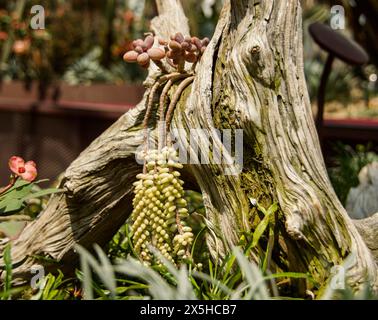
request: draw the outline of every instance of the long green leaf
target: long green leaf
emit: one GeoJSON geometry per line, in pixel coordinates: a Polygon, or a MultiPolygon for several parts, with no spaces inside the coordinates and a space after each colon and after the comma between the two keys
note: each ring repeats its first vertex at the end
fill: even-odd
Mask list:
{"type": "Polygon", "coordinates": [[[6,215],[11,213],[15,213],[22,209],[24,207],[23,202],[22,200],[13,198],[9,198],[11,199],[4,199],[0,204],[0,215],[6,215]]]}
{"type": "Polygon", "coordinates": [[[257,245],[261,237],[265,231],[269,224],[270,219],[273,214],[278,210],[278,203],[274,203],[266,210],[262,207],[259,205],[257,205],[259,210],[264,213],[264,217],[260,222],[253,233],[253,237],[252,242],[248,247],[246,251],[246,255],[250,250],[251,249],[257,245]]]}
{"type": "Polygon", "coordinates": [[[43,289],[42,298],[44,300],[52,300],[52,298],[56,295],[52,292],[54,291],[53,289],[52,291],[55,280],[55,276],[51,275],[53,274],[48,274],[47,277],[45,285],[43,289]]]}
{"type": "Polygon", "coordinates": [[[6,275],[5,273],[4,288],[4,292],[3,299],[9,299],[11,296],[11,291],[10,293],[11,288],[12,276],[12,268],[11,251],[11,247],[9,244],[4,248],[3,258],[5,265],[5,269],[6,275]]]}
{"type": "Polygon", "coordinates": [[[275,212],[277,211],[278,207],[278,206],[272,210],[271,211],[272,205],[269,209],[268,213],[270,214],[269,225],[269,237],[267,246],[264,257],[262,269],[262,272],[265,273],[269,267],[272,255],[273,248],[275,235],[274,236],[275,216],[275,212]]]}
{"type": "Polygon", "coordinates": [[[14,186],[3,195],[0,199],[0,214],[6,214],[15,213],[20,210],[24,207],[22,198],[28,195],[31,191],[33,184],[22,180],[17,180],[14,186]]]}
{"type": "Polygon", "coordinates": [[[278,208],[278,203],[276,202],[274,203],[268,208],[267,213],[268,214],[270,215],[274,213],[278,210],[279,206],[278,208]]]}
{"type": "Polygon", "coordinates": [[[28,184],[15,188],[14,187],[11,189],[1,197],[0,202],[8,201],[6,200],[8,199],[21,199],[29,193],[30,193],[32,186],[31,184],[28,184]]]}
{"type": "Polygon", "coordinates": [[[11,188],[1,195],[0,199],[4,198],[5,196],[6,195],[12,192],[17,189],[22,188],[26,186],[31,185],[31,183],[27,181],[19,179],[18,179],[11,188]]]}
{"type": "Polygon", "coordinates": [[[261,221],[256,228],[253,234],[253,238],[251,246],[251,248],[255,247],[268,226],[269,222],[270,216],[268,213],[261,221]]]}
{"type": "Polygon", "coordinates": [[[61,193],[65,191],[63,189],[51,188],[47,188],[49,189],[44,189],[30,194],[24,197],[23,196],[23,201],[25,201],[31,199],[37,198],[48,195],[56,193],[61,193]]]}

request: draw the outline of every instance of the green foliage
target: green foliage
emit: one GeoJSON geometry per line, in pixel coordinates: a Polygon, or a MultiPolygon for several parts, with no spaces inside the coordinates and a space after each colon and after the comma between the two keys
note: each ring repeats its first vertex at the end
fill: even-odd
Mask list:
{"type": "MultiPolygon", "coordinates": [[[[325,97],[326,101],[331,101],[335,100],[340,101],[346,104],[349,101],[351,101],[352,95],[351,97],[352,88],[358,84],[355,76],[352,71],[354,71],[344,66],[337,66],[333,68],[333,69],[329,77],[328,82],[329,86],[327,86],[326,95],[325,97]]],[[[313,60],[306,60],[304,66],[306,78],[307,86],[309,91],[310,99],[312,100],[316,100],[320,80],[324,65],[320,58],[317,58],[313,60]]]]}
{"type": "MultiPolygon", "coordinates": [[[[99,256],[99,263],[84,249],[79,247],[83,269],[83,276],[84,298],[93,299],[98,291],[98,285],[94,286],[90,266],[105,286],[102,292],[97,298],[102,299],[106,298],[125,299],[143,299],[147,298],[168,300],[185,299],[238,299],[243,298],[247,299],[256,298],[269,299],[268,289],[258,268],[249,262],[239,249],[235,249],[235,252],[226,263],[232,265],[231,261],[237,260],[240,267],[239,273],[230,277],[225,276],[217,267],[214,271],[211,261],[209,267],[210,275],[189,268],[184,264],[178,269],[156,250],[151,249],[159,260],[163,261],[163,267],[148,267],[131,257],[120,260],[113,266],[107,261],[104,253],[97,247],[94,248],[99,256]],[[125,275],[139,280],[128,281],[129,286],[122,286],[122,290],[117,290],[114,285],[116,279],[114,274],[125,275]],[[240,280],[235,291],[226,286],[228,282],[236,284],[235,278],[240,280]],[[218,278],[222,276],[226,278],[223,284],[218,278]]],[[[226,272],[231,275],[231,266],[226,272]]]]}
{"type": "MultiPolygon", "coordinates": [[[[209,257],[205,236],[209,230],[204,223],[204,218],[196,212],[204,209],[201,195],[193,191],[187,191],[186,196],[191,214],[191,224],[196,231],[192,249],[193,262],[179,266],[178,272],[185,273],[191,285],[191,289],[196,299],[203,299],[207,300],[216,299],[250,298],[255,292],[259,293],[255,298],[259,298],[260,289],[250,290],[252,279],[257,279],[268,288],[269,295],[279,296],[278,291],[274,284],[273,279],[304,278],[311,282],[312,280],[307,274],[282,272],[274,275],[268,273],[270,256],[273,248],[271,241],[274,237],[275,214],[278,209],[277,203],[272,204],[267,210],[257,203],[256,206],[263,216],[255,231],[242,236],[239,249],[237,248],[218,264],[213,262],[209,257]],[[251,249],[258,245],[262,251],[261,265],[257,266],[249,262],[247,258],[251,249]],[[268,244],[264,250],[259,243],[262,237],[268,244]],[[251,270],[244,268],[248,265],[251,270]],[[256,274],[257,270],[261,275],[256,274]],[[240,256],[239,251],[244,258],[240,256]],[[186,271],[182,271],[184,267],[186,271]]],[[[178,290],[177,285],[181,282],[177,280],[178,275],[172,270],[178,270],[164,260],[163,267],[153,264],[150,268],[144,267],[142,272],[141,265],[137,260],[130,239],[130,228],[125,224],[109,244],[108,255],[114,265],[114,272],[116,280],[115,299],[167,298],[159,295],[160,292],[170,292],[171,298],[177,296],[174,290],[178,290]],[[154,286],[162,282],[161,278],[166,282],[156,294],[149,291],[151,285],[146,279],[155,279],[154,286]],[[126,262],[127,267],[120,268],[116,267],[126,262]],[[129,271],[135,268],[135,273],[129,271]],[[167,285],[172,287],[167,289],[167,285]]],[[[79,249],[82,258],[82,271],[80,279],[84,280],[86,291],[92,290],[86,297],[98,299],[110,299],[114,289],[110,290],[105,284],[104,274],[107,272],[101,270],[104,263],[102,255],[101,263],[97,263],[88,253],[79,249]]],[[[154,250],[153,254],[160,257],[159,251],[154,250]]],[[[185,292],[186,299],[192,293],[185,292]]],[[[267,296],[261,289],[264,297],[267,296]]],[[[96,248],[98,255],[100,249],[96,248]]]]}
{"type": "Polygon", "coordinates": [[[24,287],[17,287],[13,288],[12,285],[12,269],[11,250],[11,246],[7,245],[4,250],[3,254],[3,258],[5,266],[5,269],[0,271],[5,273],[4,278],[2,285],[2,291],[0,291],[0,300],[8,300],[12,299],[12,297],[16,296],[26,288],[24,287]]]}
{"type": "Polygon", "coordinates": [[[264,215],[264,217],[258,225],[253,233],[253,239],[249,249],[255,247],[258,243],[262,235],[265,231],[266,230],[273,215],[278,209],[278,205],[279,204],[275,203],[267,210],[266,210],[258,204],[258,208],[264,215]]]}
{"type": "Polygon", "coordinates": [[[3,294],[2,298],[5,300],[9,298],[11,298],[11,292],[10,294],[11,288],[12,273],[12,269],[11,252],[10,245],[7,245],[5,249],[4,250],[3,257],[5,265],[5,276],[4,283],[3,294]]]}
{"type": "Polygon", "coordinates": [[[83,273],[83,285],[85,298],[90,299],[94,298],[92,287],[92,274],[91,269],[93,269],[96,273],[105,286],[108,288],[110,297],[114,297],[115,295],[116,282],[114,272],[111,263],[105,254],[98,245],[93,246],[99,258],[100,262],[97,262],[93,256],[83,248],[78,245],[77,250],[80,255],[81,269],[83,273]]]}
{"type": "Polygon", "coordinates": [[[32,183],[21,179],[16,181],[13,187],[0,196],[0,215],[5,215],[14,214],[19,212],[24,209],[28,200],[38,198],[55,193],[61,192],[64,190],[53,188],[46,189],[33,192],[33,187],[37,184],[43,181],[39,181],[32,183]]]}
{"type": "MultiPolygon", "coordinates": [[[[236,247],[219,263],[215,263],[208,259],[203,269],[197,265],[191,264],[183,264],[177,268],[155,249],[150,247],[151,251],[163,265],[145,265],[132,256],[132,247],[124,246],[129,252],[126,257],[119,258],[115,257],[113,262],[109,259],[109,255],[95,244],[94,248],[97,258],[81,247],[77,247],[81,263],[81,270],[76,272],[76,278],[64,279],[64,275],[59,270],[57,275],[49,274],[42,280],[37,291],[29,289],[11,288],[11,264],[9,250],[6,254],[7,273],[4,290],[0,297],[4,299],[16,298],[20,296],[24,299],[45,300],[93,299],[100,300],[158,299],[169,300],[183,299],[220,300],[294,299],[287,296],[281,296],[275,280],[284,281],[291,279],[305,279],[314,283],[309,274],[290,272],[284,272],[272,274],[266,273],[260,267],[249,260],[247,249],[252,244],[247,242],[242,246],[236,247]]],[[[334,290],[329,286],[320,298],[327,299],[377,299],[368,288],[356,295],[348,286],[345,290],[334,290]]],[[[277,210],[276,204],[264,211],[268,216],[277,210]]],[[[129,241],[127,235],[123,241],[129,241]]]]}
{"type": "MultiPolygon", "coordinates": [[[[318,285],[308,274],[292,272],[279,272],[273,274],[269,272],[269,260],[273,249],[274,227],[279,208],[276,202],[266,209],[253,201],[259,212],[260,220],[254,231],[242,235],[239,246],[235,247],[224,259],[217,261],[210,259],[207,251],[205,237],[209,231],[201,214],[196,214],[196,210],[201,211],[204,206],[200,194],[193,192],[186,192],[191,212],[192,223],[198,223],[192,248],[192,254],[194,261],[176,266],[169,262],[156,248],[148,247],[152,253],[161,264],[154,264],[147,266],[137,260],[130,238],[130,225],[123,225],[104,251],[98,245],[93,246],[96,257],[80,246],[76,248],[80,258],[80,270],[77,269],[75,278],[66,278],[60,270],[55,274],[49,274],[38,283],[39,289],[12,287],[12,266],[9,246],[4,253],[4,259],[6,266],[3,288],[0,299],[10,299],[57,300],[86,299],[107,300],[152,299],[164,299],[169,300],[182,299],[223,300],[244,299],[248,300],[261,299],[304,299],[283,295],[276,283],[289,281],[293,279],[305,279],[318,289],[318,285]],[[261,250],[261,260],[258,265],[250,261],[251,248],[261,250]]],[[[367,287],[356,295],[348,286],[345,290],[335,290],[329,286],[319,298],[326,299],[377,299],[367,287]]]]}
{"type": "Polygon", "coordinates": [[[0,237],[16,238],[24,228],[26,224],[26,221],[29,221],[36,217],[42,210],[46,204],[50,195],[56,193],[64,191],[62,189],[53,188],[41,189],[38,184],[47,180],[42,180],[32,183],[19,179],[15,183],[10,189],[0,195],[0,214],[3,220],[0,224],[0,237]]]}
{"type": "Polygon", "coordinates": [[[137,256],[132,246],[130,225],[126,222],[119,230],[108,244],[108,250],[107,250],[109,258],[113,261],[119,258],[125,258],[130,255],[134,257],[137,256]]]}
{"type": "Polygon", "coordinates": [[[75,289],[74,284],[76,279],[69,278],[64,280],[64,275],[59,269],[57,276],[49,273],[48,275],[41,279],[38,285],[39,289],[35,290],[28,286],[12,286],[13,281],[12,274],[11,246],[7,245],[4,250],[3,255],[5,267],[4,271],[5,273],[4,280],[2,284],[2,292],[0,292],[0,300],[20,299],[41,300],[66,300],[75,298],[75,289]]]}
{"type": "Polygon", "coordinates": [[[31,192],[32,184],[27,181],[21,180],[16,181],[14,186],[1,196],[0,197],[0,214],[5,215],[19,212],[23,208],[24,204],[23,198],[31,192]]]}
{"type": "Polygon", "coordinates": [[[350,146],[341,143],[337,143],[335,147],[337,155],[334,159],[334,166],[328,169],[329,176],[333,186],[341,202],[345,205],[346,199],[349,192],[350,188],[355,187],[359,184],[358,175],[361,169],[366,165],[375,161],[378,161],[378,155],[370,151],[371,145],[357,145],[355,149],[350,146]]]}
{"type": "Polygon", "coordinates": [[[39,285],[40,289],[29,299],[33,300],[66,300],[70,298],[70,294],[66,287],[65,288],[66,284],[72,279],[63,280],[64,274],[58,269],[58,275],[56,276],[52,274],[48,274],[47,276],[43,278],[41,283],[39,285]]]}
{"type": "MultiPolygon", "coordinates": [[[[123,226],[110,243],[108,251],[111,261],[106,261],[106,257],[99,247],[94,247],[99,258],[99,262],[94,258],[83,248],[77,248],[81,258],[81,266],[80,278],[83,282],[84,291],[86,299],[202,299],[206,300],[221,299],[267,299],[273,297],[279,297],[278,290],[275,286],[274,279],[303,278],[312,281],[307,274],[293,273],[265,274],[268,268],[268,261],[273,247],[268,244],[260,267],[247,260],[251,249],[257,245],[268,230],[267,238],[273,238],[274,216],[279,207],[276,202],[267,209],[257,204],[258,210],[264,215],[255,232],[244,236],[245,242],[241,241],[241,246],[236,248],[218,264],[213,262],[209,257],[207,250],[203,246],[208,229],[201,219],[199,229],[193,242],[192,253],[194,261],[188,264],[182,264],[177,268],[161,255],[159,251],[151,247],[151,252],[163,263],[162,267],[154,263],[149,267],[145,266],[137,260],[130,239],[130,230],[127,225],[123,226]]],[[[202,197],[197,192],[187,191],[188,207],[192,207],[191,216],[197,218],[195,208],[199,210],[203,209],[202,197]]]]}
{"type": "Polygon", "coordinates": [[[99,46],[92,49],[92,50],[69,67],[63,76],[63,78],[68,84],[72,85],[85,84],[89,84],[93,82],[111,82],[113,79],[111,73],[102,66],[100,61],[102,50],[99,46]]]}

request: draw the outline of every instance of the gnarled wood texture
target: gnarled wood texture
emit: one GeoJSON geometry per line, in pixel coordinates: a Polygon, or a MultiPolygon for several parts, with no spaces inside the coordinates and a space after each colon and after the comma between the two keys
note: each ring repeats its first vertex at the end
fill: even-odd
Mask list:
{"type": "MultiPolygon", "coordinates": [[[[265,208],[277,200],[280,209],[276,217],[276,236],[270,271],[292,271],[309,272],[321,286],[327,284],[332,266],[341,264],[351,252],[357,257],[347,273],[351,285],[358,287],[367,280],[377,290],[377,264],[371,251],[375,252],[373,237],[377,231],[375,220],[353,222],[337,199],[326,172],[312,116],[304,77],[302,43],[301,13],[299,1],[271,0],[262,1],[234,0],[226,1],[214,35],[199,65],[193,84],[184,91],[174,114],[173,127],[188,131],[193,128],[208,129],[200,132],[196,140],[205,149],[210,136],[213,150],[223,145],[215,129],[242,129],[244,134],[243,163],[241,168],[211,162],[205,165],[191,164],[185,166],[186,180],[194,182],[203,194],[210,234],[208,244],[213,257],[222,257],[239,241],[240,232],[253,230],[260,218],[250,199],[257,199],[265,208]]],[[[53,196],[47,208],[37,220],[29,225],[13,244],[12,257],[15,264],[15,276],[27,278],[32,264],[38,262],[31,254],[48,255],[62,262],[62,266],[71,266],[74,244],[79,243],[89,248],[93,242],[105,243],[131,212],[132,183],[135,176],[141,169],[136,163],[134,154],[142,142],[143,134],[141,127],[146,101],[146,97],[137,107],[126,114],[89,146],[67,170],[61,184],[66,190],[66,194],[53,196]]],[[[178,0],[158,1],[160,16],[151,23],[157,34],[164,36],[179,31],[189,34],[186,20],[178,0]]],[[[190,152],[195,149],[182,134],[177,140],[177,144],[190,152]]],[[[156,69],[151,69],[146,83],[151,85],[156,76],[156,69]]],[[[251,255],[251,259],[259,260],[259,252],[256,248],[251,255]]],[[[300,292],[310,287],[302,282],[300,292]]],[[[232,154],[223,151],[226,158],[231,158],[232,154]]]]}

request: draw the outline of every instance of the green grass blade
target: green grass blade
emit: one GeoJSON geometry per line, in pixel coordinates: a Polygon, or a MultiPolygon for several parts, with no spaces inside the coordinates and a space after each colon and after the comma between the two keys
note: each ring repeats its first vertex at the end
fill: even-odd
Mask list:
{"type": "Polygon", "coordinates": [[[11,251],[11,247],[9,243],[4,249],[3,258],[5,265],[5,276],[4,283],[3,298],[4,300],[12,298],[11,297],[12,277],[12,266],[11,251]]]}

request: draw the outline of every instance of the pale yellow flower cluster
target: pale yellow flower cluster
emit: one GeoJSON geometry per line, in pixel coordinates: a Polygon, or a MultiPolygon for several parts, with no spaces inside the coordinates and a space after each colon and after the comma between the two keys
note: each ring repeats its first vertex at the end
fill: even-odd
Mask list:
{"type": "Polygon", "coordinates": [[[190,254],[190,248],[193,241],[193,236],[192,229],[187,225],[185,221],[189,215],[187,208],[187,202],[184,197],[183,181],[179,178],[180,174],[178,170],[184,167],[178,161],[176,151],[172,148],[165,147],[159,152],[155,150],[148,151],[146,158],[146,162],[147,174],[137,174],[138,181],[134,183],[135,187],[135,196],[133,202],[134,209],[131,216],[133,223],[132,227],[134,248],[139,255],[141,260],[147,264],[151,264],[154,258],[149,249],[149,244],[158,249],[164,257],[173,263],[176,263],[183,259],[188,259],[190,254]]]}

